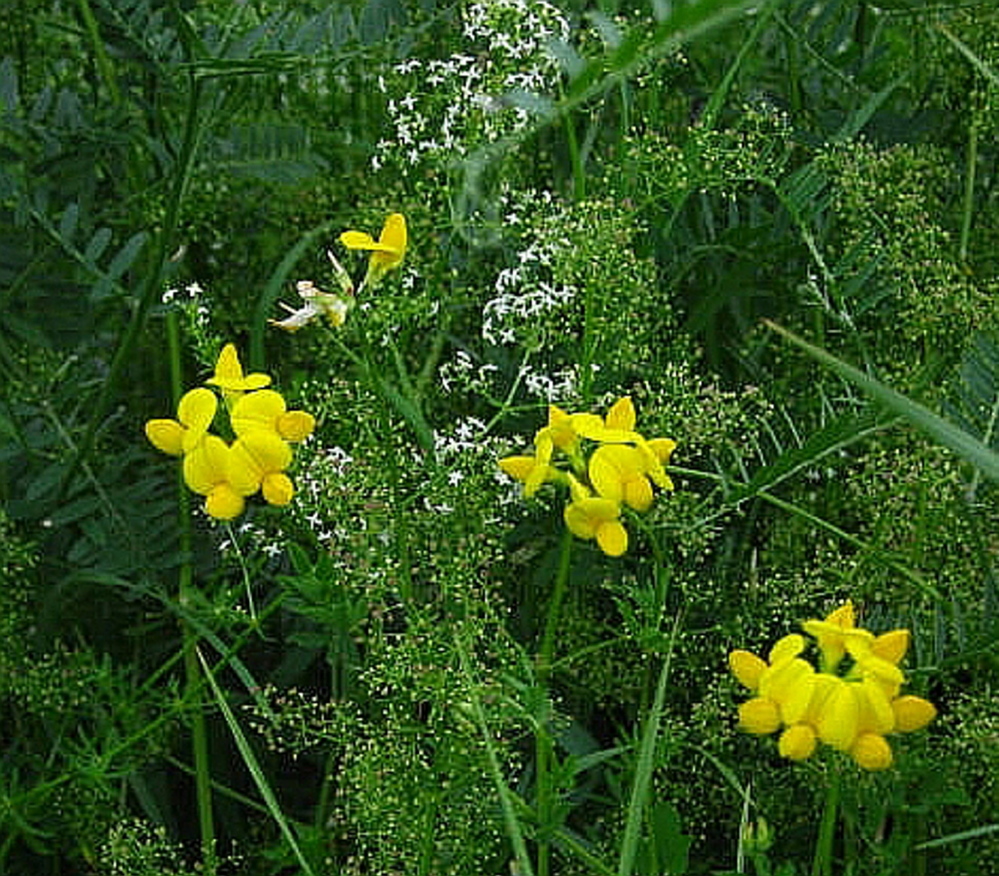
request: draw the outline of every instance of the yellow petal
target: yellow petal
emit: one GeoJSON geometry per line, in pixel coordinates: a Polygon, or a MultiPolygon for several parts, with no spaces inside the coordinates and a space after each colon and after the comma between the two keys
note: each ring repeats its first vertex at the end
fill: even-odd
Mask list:
{"type": "Polygon", "coordinates": [[[819,735],[823,742],[843,751],[850,750],[856,740],[860,710],[853,684],[841,681],[826,699],[818,720],[819,735]]]}
{"type": "Polygon", "coordinates": [[[666,438],[651,439],[647,442],[649,447],[653,452],[662,464],[668,463],[671,456],[677,445],[674,440],[666,438]]]}
{"type": "Polygon", "coordinates": [[[739,727],[745,731],[757,735],[766,735],[776,731],[780,726],[780,718],[776,703],[760,696],[740,704],[738,709],[739,727]]]}
{"type": "Polygon", "coordinates": [[[605,426],[609,429],[617,429],[629,431],[634,430],[637,418],[635,409],[630,397],[625,396],[619,399],[609,410],[605,418],[605,426]]]}
{"type": "Polygon", "coordinates": [[[600,495],[618,502],[623,501],[635,510],[644,511],[651,506],[653,499],[651,486],[644,474],[645,464],[643,455],[635,448],[627,445],[607,444],[597,448],[590,457],[588,468],[591,483],[600,495]]]}
{"type": "Polygon", "coordinates": [[[730,653],[728,658],[729,666],[733,674],[739,682],[749,689],[754,691],[758,688],[761,675],[767,668],[767,663],[758,656],[747,651],[739,649],[730,653]]]}
{"type": "Polygon", "coordinates": [[[403,215],[398,213],[392,213],[386,219],[379,238],[379,243],[395,252],[402,254],[406,251],[408,241],[406,221],[403,215]]]}
{"type": "Polygon", "coordinates": [[[891,706],[895,716],[895,731],[900,732],[910,732],[922,729],[934,719],[937,713],[937,708],[930,702],[917,696],[908,695],[892,700],[891,706]]]}
{"type": "Polygon", "coordinates": [[[570,531],[576,536],[582,539],[591,539],[595,537],[597,521],[592,520],[582,508],[579,502],[571,502],[565,508],[563,514],[565,523],[570,531]]]}
{"type": "Polygon", "coordinates": [[[207,514],[215,519],[229,520],[241,514],[245,506],[244,498],[235,492],[229,484],[222,483],[213,488],[206,498],[204,507],[207,514]]]}
{"type": "Polygon", "coordinates": [[[580,436],[592,440],[602,440],[600,436],[603,436],[607,431],[602,418],[597,415],[588,413],[577,413],[569,415],[570,425],[574,432],[580,436]]]}
{"type": "Polygon", "coordinates": [[[277,506],[285,506],[290,503],[294,493],[294,487],[289,477],[282,472],[267,474],[263,479],[261,487],[263,498],[270,504],[277,506]]]}
{"type": "Polygon", "coordinates": [[[781,683],[771,695],[779,702],[782,719],[788,725],[800,722],[806,717],[815,687],[815,669],[807,662],[797,659],[790,662],[781,673],[781,683]]]}
{"type": "Polygon", "coordinates": [[[221,351],[216,363],[214,377],[209,382],[236,380],[241,380],[243,376],[243,370],[239,361],[235,345],[231,343],[226,343],[221,351]]]}
{"type": "Polygon", "coordinates": [[[654,498],[651,485],[645,476],[637,476],[625,482],[624,503],[635,511],[643,512],[648,510],[652,505],[654,498]]]}
{"type": "Polygon", "coordinates": [[[616,557],[623,555],[626,551],[628,546],[628,533],[622,524],[616,520],[604,523],[596,528],[596,534],[597,544],[606,555],[616,557]]]}
{"type": "Polygon", "coordinates": [[[597,493],[605,498],[618,502],[623,501],[625,488],[620,468],[612,454],[614,446],[606,445],[596,449],[591,456],[588,465],[588,472],[590,481],[597,493]]]}
{"type": "Polygon", "coordinates": [[[555,446],[564,451],[569,451],[578,442],[578,436],[573,428],[571,416],[554,405],[549,405],[548,428],[555,446]]]}
{"type": "Polygon", "coordinates": [[[351,230],[342,233],[339,238],[341,243],[349,249],[359,249],[368,250],[377,245],[375,240],[367,233],[351,230]]]}
{"type": "Polygon", "coordinates": [[[859,736],[850,749],[850,753],[856,763],[864,769],[872,771],[880,771],[890,767],[893,759],[891,748],[883,736],[875,733],[866,733],[859,736]]]}
{"type": "Polygon", "coordinates": [[[157,449],[170,455],[179,456],[183,454],[183,440],[186,429],[178,422],[170,419],[152,419],[145,424],[145,433],[148,439],[157,449]]]}
{"type": "Polygon", "coordinates": [[[290,464],[292,457],[291,449],[277,434],[266,430],[259,429],[251,431],[237,440],[233,445],[229,459],[228,480],[236,491],[243,495],[250,495],[258,489],[266,475],[282,471],[290,464]]]}
{"type": "Polygon", "coordinates": [[[228,343],[223,348],[216,363],[214,376],[204,382],[233,392],[252,391],[269,385],[271,379],[268,375],[261,373],[244,374],[234,343],[228,343]]]}
{"type": "Polygon", "coordinates": [[[180,423],[193,433],[203,434],[210,426],[215,414],[218,402],[214,393],[207,389],[200,387],[191,390],[184,394],[178,404],[178,419],[180,423]]]}
{"type": "Polygon", "coordinates": [[[832,624],[844,629],[854,628],[855,624],[855,615],[852,601],[847,601],[846,603],[838,607],[825,618],[826,623],[832,624]]]}
{"type": "Polygon", "coordinates": [[[263,428],[276,432],[278,419],[286,412],[286,404],[284,398],[274,390],[266,389],[246,394],[239,398],[233,406],[230,417],[233,429],[237,436],[241,436],[253,429],[263,428]]]}
{"type": "Polygon", "coordinates": [[[185,482],[191,490],[198,494],[208,496],[217,485],[226,482],[230,449],[220,437],[208,434],[198,446],[185,455],[183,465],[183,474],[185,482]]]}
{"type": "Polygon", "coordinates": [[[803,637],[797,634],[790,634],[781,638],[773,647],[768,656],[768,662],[772,665],[776,665],[781,662],[797,657],[805,648],[805,641],[803,637]]]}
{"type": "Polygon", "coordinates": [[[526,482],[532,471],[534,470],[536,463],[535,457],[519,455],[503,458],[498,461],[498,465],[502,471],[519,482],[526,482]]]}
{"type": "Polygon", "coordinates": [[[278,434],[286,441],[299,442],[311,435],[315,428],[316,422],[315,417],[306,411],[294,410],[285,413],[278,418],[277,427],[278,434]]]}
{"type": "MultiPolygon", "coordinates": [[[[599,537],[600,530],[606,525],[616,521],[620,514],[620,506],[611,500],[597,497],[587,497],[570,503],[565,507],[564,516],[567,527],[578,537],[585,539],[599,537]]],[[[612,529],[605,533],[603,537],[610,551],[601,542],[601,547],[607,553],[618,549],[622,554],[627,545],[627,535],[622,526],[619,531],[612,529]]]]}
{"type": "Polygon", "coordinates": [[[816,735],[812,727],[806,724],[800,723],[788,727],[780,736],[778,746],[779,753],[784,757],[797,761],[805,760],[814,753],[817,743],[816,735]]]}
{"type": "Polygon", "coordinates": [[[910,641],[910,632],[906,629],[896,629],[878,636],[871,644],[871,650],[874,655],[893,664],[898,665],[904,657],[908,649],[910,641]]]}
{"type": "Polygon", "coordinates": [[[860,710],[858,725],[858,732],[874,732],[882,735],[891,732],[895,726],[895,714],[882,686],[873,678],[868,677],[855,687],[857,693],[860,710]]]}

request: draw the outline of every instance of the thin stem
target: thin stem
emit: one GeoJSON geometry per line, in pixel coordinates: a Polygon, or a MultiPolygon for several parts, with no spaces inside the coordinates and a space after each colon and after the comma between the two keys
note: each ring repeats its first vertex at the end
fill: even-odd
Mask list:
{"type": "Polygon", "coordinates": [[[482,734],[490,771],[499,795],[506,829],[514,854],[520,876],[534,876],[534,871],[527,850],[525,839],[516,812],[517,798],[504,779],[494,740],[490,731],[475,677],[472,670],[467,640],[455,634],[455,641],[462,671],[469,685],[470,704],[472,715],[482,734]]]}
{"type": "Polygon", "coordinates": [[[132,363],[134,347],[145,324],[148,311],[159,292],[167,261],[173,249],[181,207],[196,153],[199,136],[199,110],[202,92],[201,81],[192,76],[181,148],[161,230],[150,266],[136,304],[109,366],[103,385],[94,405],[88,426],[61,479],[57,496],[62,497],[82,463],[86,461],[93,447],[100,424],[106,414],[119,381],[126,367],[132,363]]]}
{"type": "Polygon", "coordinates": [[[665,703],[666,689],[670,673],[672,656],[680,625],[680,616],[676,615],[668,647],[660,673],[652,706],[648,713],[643,730],[635,776],[632,787],[624,833],[622,840],[617,872],[619,876],[631,876],[637,855],[641,837],[641,826],[655,765],[654,758],[665,703]]]}
{"type": "Polygon", "coordinates": [[[829,783],[826,792],[826,798],[818,835],[816,842],[812,871],[812,876],[832,876],[832,853],[835,827],[837,819],[840,794],[840,774],[838,769],[833,767],[830,772],[829,783]]]}
{"type": "Polygon", "coordinates": [[[255,627],[258,623],[254,599],[252,592],[252,584],[247,566],[234,529],[229,521],[226,520],[225,527],[239,563],[246,592],[251,620],[255,627]]]}
{"type": "Polygon", "coordinates": [[[559,563],[537,661],[537,675],[542,694],[541,699],[544,711],[537,723],[535,731],[535,739],[538,836],[537,847],[537,876],[548,876],[550,869],[551,848],[548,833],[553,813],[554,798],[551,766],[554,756],[554,742],[550,729],[550,707],[549,684],[551,673],[555,631],[568,580],[573,538],[571,531],[566,528],[563,532],[560,548],[559,563]]]}
{"type": "MultiPolygon", "coordinates": [[[[206,873],[214,874],[216,868],[214,827],[209,753],[201,690],[201,676],[196,653],[197,634],[187,622],[181,618],[186,686],[185,699],[189,704],[192,723],[192,743],[195,772],[195,784],[203,860],[206,873]]],[[[183,608],[190,609],[194,600],[193,566],[191,562],[192,550],[192,533],[190,499],[182,474],[178,471],[178,517],[181,560],[178,585],[178,601],[183,608]]],[[[172,396],[175,408],[183,391],[180,330],[176,311],[171,311],[166,318],[172,396]]]]}
{"type": "Polygon", "coordinates": [[[979,125],[977,112],[974,112],[970,122],[966,158],[966,164],[965,183],[963,197],[959,250],[959,260],[962,265],[967,263],[968,252],[974,205],[974,197],[978,144],[978,131],[979,125]]]}
{"type": "Polygon", "coordinates": [[[554,647],[554,635],[562,602],[568,581],[573,537],[571,531],[566,528],[563,532],[560,548],[559,563],[551,600],[547,614],[545,627],[539,653],[538,666],[538,675],[546,683],[551,673],[552,659],[554,647]]]}

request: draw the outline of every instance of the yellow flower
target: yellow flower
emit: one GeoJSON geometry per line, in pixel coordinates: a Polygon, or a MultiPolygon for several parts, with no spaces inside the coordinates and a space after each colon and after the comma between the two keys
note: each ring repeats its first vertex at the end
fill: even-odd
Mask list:
{"type": "Polygon", "coordinates": [[[343,232],[340,236],[340,242],[349,249],[367,250],[371,252],[367,274],[362,285],[374,284],[380,280],[386,272],[397,267],[402,263],[407,247],[407,229],[404,215],[397,213],[388,215],[377,241],[365,232],[350,230],[343,232]]]}
{"type": "Polygon", "coordinates": [[[623,504],[637,511],[647,511],[654,500],[652,483],[671,490],[673,485],[663,468],[676,444],[670,439],[647,440],[635,430],[636,414],[631,398],[623,397],[613,404],[605,417],[590,413],[568,413],[553,405],[549,407],[547,424],[534,435],[534,455],[509,456],[499,461],[500,469],[523,483],[525,496],[531,497],[546,481],[570,485],[571,498],[563,513],[566,525],[577,537],[596,540],[602,551],[609,556],[619,556],[627,550],[628,534],[620,520],[623,504]],[[595,449],[581,439],[599,444],[595,449]]]}
{"type": "Polygon", "coordinates": [[[818,672],[798,657],[805,645],[802,636],[785,636],[771,652],[768,664],[745,650],[732,651],[728,661],[736,677],[758,696],[739,707],[740,727],[756,734],[771,733],[784,726],[778,745],[781,755],[797,761],[809,757],[819,741],[849,754],[863,770],[882,770],[892,766],[893,756],[886,735],[923,729],[936,715],[936,708],[926,700],[912,696],[898,696],[905,678],[898,666],[908,649],[909,631],[898,629],[878,636],[856,627],[852,603],[843,604],[822,621],[809,620],[802,627],[816,638],[820,653],[822,671],[818,672]],[[847,652],[854,661],[844,676],[834,674],[847,652]]]}
{"type": "Polygon", "coordinates": [[[803,637],[793,634],[784,637],[772,648],[766,661],[747,651],[735,650],[729,656],[729,665],[736,678],[759,696],[742,704],[739,709],[740,726],[748,732],[763,735],[776,731],[782,724],[792,724],[799,720],[810,700],[813,668],[798,656],[804,650],[805,644],[803,637]]]}
{"type": "Polygon", "coordinates": [[[234,344],[228,343],[223,348],[216,363],[214,375],[204,383],[217,386],[222,390],[227,402],[231,402],[246,392],[260,389],[267,386],[272,382],[269,375],[262,373],[252,373],[244,375],[234,344]]]}
{"type": "Polygon", "coordinates": [[[596,539],[598,545],[606,555],[614,557],[621,556],[626,552],[628,544],[627,532],[619,520],[621,509],[619,504],[609,499],[598,497],[585,497],[571,502],[564,508],[564,520],[571,533],[582,539],[596,539]]]}
{"type": "Polygon", "coordinates": [[[636,414],[630,397],[621,397],[609,410],[605,418],[587,413],[571,415],[571,426],[578,435],[601,444],[616,444],[633,445],[642,456],[644,472],[652,482],[663,489],[672,490],[674,485],[662,466],[667,462],[676,445],[671,439],[659,438],[650,441],[635,430],[636,414]]]}
{"type": "Polygon", "coordinates": [[[228,463],[228,479],[236,491],[244,495],[251,495],[260,489],[265,500],[270,504],[282,506],[290,502],[294,493],[294,486],[284,471],[292,461],[292,450],[275,432],[265,429],[252,429],[237,439],[232,446],[228,463]]]}
{"type": "Polygon", "coordinates": [[[302,441],[311,434],[315,426],[315,418],[309,413],[299,410],[287,411],[285,399],[275,390],[261,390],[242,396],[233,407],[229,418],[236,436],[242,436],[256,429],[264,429],[275,433],[285,441],[296,442],[302,441]]]}
{"type": "Polygon", "coordinates": [[[209,515],[218,519],[229,520],[241,514],[245,505],[244,496],[249,494],[232,485],[229,476],[229,465],[231,449],[222,439],[214,435],[207,435],[199,445],[184,457],[183,474],[185,482],[192,491],[206,497],[204,508],[209,515]]]}
{"type": "Polygon", "coordinates": [[[534,439],[535,449],[535,456],[518,455],[499,460],[499,466],[507,474],[515,479],[524,483],[524,493],[526,497],[532,497],[544,482],[561,480],[562,473],[550,464],[555,448],[561,449],[572,457],[578,444],[578,437],[571,426],[571,416],[552,404],[549,408],[548,424],[537,432],[534,439]]]}
{"type": "Polygon", "coordinates": [[[848,601],[828,615],[824,620],[807,620],[802,623],[802,628],[817,640],[822,656],[821,670],[833,673],[846,653],[848,639],[864,639],[873,640],[873,635],[865,630],[855,627],[855,618],[852,602],[848,601]]]}
{"type": "Polygon", "coordinates": [[[651,485],[647,477],[647,460],[638,448],[620,444],[606,444],[597,448],[590,457],[588,469],[590,481],[599,495],[627,505],[637,511],[644,512],[650,508],[654,498],[651,485]]]}
{"type": "Polygon", "coordinates": [[[145,432],[149,440],[158,449],[173,456],[180,456],[193,450],[204,438],[214,417],[217,407],[217,397],[209,390],[202,388],[196,388],[186,393],[179,401],[177,412],[177,420],[165,419],[151,419],[145,425],[145,432]]]}

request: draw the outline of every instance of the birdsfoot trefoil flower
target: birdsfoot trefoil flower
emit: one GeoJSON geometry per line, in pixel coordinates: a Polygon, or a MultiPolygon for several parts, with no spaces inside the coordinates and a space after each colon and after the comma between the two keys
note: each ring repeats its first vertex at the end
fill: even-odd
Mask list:
{"type": "Polygon", "coordinates": [[[294,332],[314,321],[325,317],[335,329],[343,326],[350,311],[355,306],[357,294],[366,288],[375,286],[388,272],[402,264],[408,244],[406,220],[402,214],[394,213],[388,216],[377,241],[369,233],[352,230],[345,231],[339,236],[340,243],[349,249],[370,251],[367,272],[357,290],[349,274],[330,250],[326,252],[333,269],[335,278],[340,288],[340,293],[327,292],[317,287],[312,280],[301,280],[296,283],[296,289],[304,304],[297,309],[283,303],[280,304],[289,314],[280,320],[270,319],[270,324],[290,332],[294,332]]]}
{"type": "Polygon", "coordinates": [[[585,412],[570,414],[553,405],[549,406],[548,423],[534,434],[534,455],[514,455],[499,460],[499,467],[508,475],[524,484],[524,495],[530,499],[546,482],[569,487],[570,497],[563,514],[565,524],[572,533],[581,539],[594,540],[605,554],[616,557],[626,553],[629,536],[620,518],[625,507],[638,512],[648,511],[655,499],[654,487],[672,491],[673,485],[664,468],[676,444],[671,439],[661,438],[649,440],[636,431],[636,413],[630,397],[622,397],[612,406],[605,417],[585,412]]]}
{"type": "Polygon", "coordinates": [[[408,243],[406,220],[401,213],[393,213],[388,216],[377,241],[369,233],[352,230],[345,231],[340,236],[340,242],[349,249],[370,251],[368,270],[360,288],[372,286],[379,282],[387,272],[401,265],[405,255],[408,243]]]}
{"type": "Polygon", "coordinates": [[[294,485],[286,471],[291,464],[293,453],[289,443],[303,441],[315,428],[315,418],[304,410],[288,410],[284,398],[275,390],[265,389],[271,382],[270,376],[262,373],[244,374],[234,345],[227,343],[219,356],[213,376],[205,382],[218,388],[226,399],[231,429],[237,439],[231,444],[209,431],[218,407],[216,394],[204,387],[192,389],[183,396],[178,406],[177,420],[155,419],[146,422],[145,431],[151,443],[163,452],[182,457],[182,472],[185,483],[194,492],[205,497],[204,511],[213,518],[229,521],[243,512],[248,497],[260,492],[267,503],[278,506],[288,505],[294,494],[294,485]]]}
{"type": "Polygon", "coordinates": [[[913,695],[899,696],[905,678],[899,666],[907,651],[910,638],[908,630],[896,629],[878,636],[856,626],[853,605],[849,601],[821,620],[806,620],[802,626],[814,638],[820,654],[819,671],[799,656],[805,650],[805,638],[794,633],[780,640],[765,661],[747,651],[735,650],[729,656],[729,665],[736,678],[756,696],[739,706],[740,728],[762,736],[781,730],[778,748],[781,756],[800,761],[811,756],[819,742],[849,754],[860,767],[869,770],[886,770],[893,762],[893,752],[885,736],[922,729],[937,715],[931,702],[913,695]]]}

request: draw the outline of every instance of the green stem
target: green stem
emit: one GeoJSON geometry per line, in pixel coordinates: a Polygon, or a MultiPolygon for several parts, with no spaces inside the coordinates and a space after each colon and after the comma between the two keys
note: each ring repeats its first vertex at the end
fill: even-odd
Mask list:
{"type": "Polygon", "coordinates": [[[568,580],[573,539],[571,531],[566,528],[563,532],[560,548],[559,563],[552,595],[548,611],[537,664],[539,677],[543,683],[547,683],[551,673],[552,659],[554,648],[554,635],[561,604],[563,600],[568,580]]]}
{"type": "Polygon", "coordinates": [[[622,840],[617,872],[619,876],[632,876],[641,838],[641,826],[655,765],[655,753],[665,703],[666,689],[670,673],[672,656],[680,626],[679,614],[674,623],[664,661],[660,672],[652,706],[648,713],[643,730],[635,776],[632,786],[625,828],[622,840]]]}
{"type": "MultiPolygon", "coordinates": [[[[197,635],[190,625],[181,618],[186,686],[185,699],[189,705],[192,723],[192,742],[195,771],[195,784],[203,860],[206,874],[214,874],[216,865],[211,781],[207,734],[201,691],[201,676],[196,653],[197,635]]],[[[192,553],[192,535],[190,497],[179,471],[178,476],[178,513],[181,562],[179,573],[179,604],[186,609],[191,610],[195,592],[191,559],[192,553]]],[[[171,311],[166,318],[172,396],[175,409],[183,391],[180,328],[176,311],[171,311]]]]}
{"type": "Polygon", "coordinates": [[[121,96],[111,63],[99,32],[99,28],[90,6],[88,0],[78,0],[79,11],[92,46],[98,70],[108,89],[113,105],[118,105],[121,101],[121,96]]]}
{"type": "Polygon", "coordinates": [[[549,685],[551,675],[555,632],[568,581],[573,537],[567,527],[563,532],[560,550],[558,567],[537,661],[537,674],[544,711],[539,717],[535,731],[535,739],[538,835],[537,848],[537,876],[548,876],[550,871],[551,845],[549,837],[554,806],[554,790],[552,786],[552,764],[554,756],[554,741],[550,728],[551,723],[549,685]]]}
{"type": "Polygon", "coordinates": [[[825,804],[816,842],[812,871],[812,876],[832,876],[832,856],[834,835],[837,818],[840,795],[840,774],[838,768],[833,767],[830,772],[829,782],[826,792],[825,804]]]}
{"type": "Polygon", "coordinates": [[[959,249],[959,260],[962,265],[967,264],[968,250],[974,205],[974,197],[977,157],[978,127],[978,112],[973,112],[970,123],[966,157],[966,169],[963,199],[959,249]]]}
{"type": "Polygon", "coordinates": [[[563,114],[563,122],[566,134],[573,179],[573,199],[579,203],[585,199],[585,171],[571,110],[563,114]]]}
{"type": "Polygon", "coordinates": [[[145,324],[149,309],[159,293],[167,262],[173,250],[181,208],[197,149],[198,140],[199,108],[202,91],[201,81],[192,76],[181,149],[161,231],[158,237],[154,255],[136,304],[109,366],[107,375],[93,407],[87,429],[63,474],[57,496],[63,497],[77,471],[90,455],[100,426],[109,408],[118,383],[126,367],[133,364],[133,349],[145,324]]]}
{"type": "Polygon", "coordinates": [[[532,867],[525,840],[517,815],[518,800],[504,779],[494,739],[490,730],[480,695],[478,685],[473,673],[470,656],[470,649],[466,637],[455,634],[455,642],[463,674],[469,686],[470,706],[473,717],[482,735],[490,771],[499,795],[505,825],[520,876],[534,876],[534,871],[532,867]]]}

